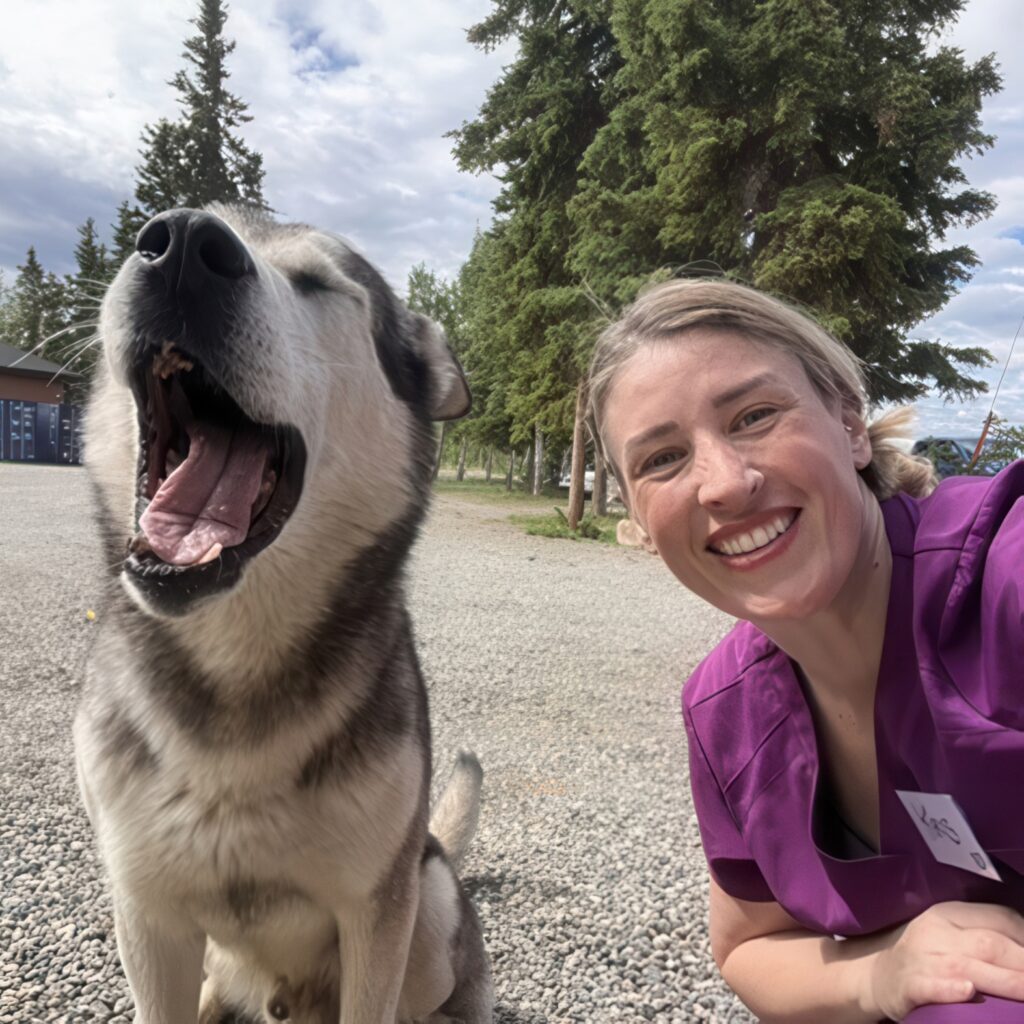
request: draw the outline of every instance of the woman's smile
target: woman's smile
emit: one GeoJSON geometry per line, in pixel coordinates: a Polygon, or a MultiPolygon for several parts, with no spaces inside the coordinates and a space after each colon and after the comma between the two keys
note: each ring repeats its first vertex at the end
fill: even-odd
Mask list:
{"type": "Polygon", "coordinates": [[[742,524],[717,530],[709,539],[707,546],[708,550],[719,557],[732,571],[750,571],[759,568],[778,557],[790,549],[798,533],[799,508],[772,513],[757,517],[757,525],[742,524]]]}

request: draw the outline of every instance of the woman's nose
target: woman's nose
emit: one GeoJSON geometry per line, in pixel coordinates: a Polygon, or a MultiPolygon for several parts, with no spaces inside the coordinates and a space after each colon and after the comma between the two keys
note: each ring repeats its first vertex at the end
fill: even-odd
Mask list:
{"type": "Polygon", "coordinates": [[[705,507],[719,509],[742,509],[760,489],[764,481],[764,475],[729,443],[716,443],[705,447],[696,464],[699,476],[698,489],[698,502],[705,507]]]}

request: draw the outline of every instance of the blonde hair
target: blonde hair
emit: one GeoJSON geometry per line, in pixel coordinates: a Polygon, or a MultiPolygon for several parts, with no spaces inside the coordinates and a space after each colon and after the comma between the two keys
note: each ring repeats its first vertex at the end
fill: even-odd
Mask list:
{"type": "MultiPolygon", "coordinates": [[[[753,342],[783,350],[798,359],[819,394],[864,419],[868,403],[864,376],[856,356],[807,315],[777,299],[749,287],[722,279],[678,279],[655,285],[640,295],[619,320],[604,330],[598,339],[589,374],[591,424],[597,443],[601,444],[602,417],[609,393],[620,368],[645,344],[673,339],[698,329],[735,331],[753,342]]],[[[872,450],[872,462],[859,473],[880,502],[901,491],[917,498],[929,494],[938,481],[930,461],[908,454],[901,442],[910,437],[914,412],[908,406],[887,411],[867,424],[872,450]]]]}

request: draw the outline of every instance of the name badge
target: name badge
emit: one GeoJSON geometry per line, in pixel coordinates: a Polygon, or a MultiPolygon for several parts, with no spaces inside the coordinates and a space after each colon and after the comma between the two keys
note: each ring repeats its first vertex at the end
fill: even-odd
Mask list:
{"type": "Polygon", "coordinates": [[[987,854],[978,842],[959,807],[950,795],[902,791],[896,790],[897,794],[926,843],[937,861],[998,881],[1002,880],[987,854]]]}

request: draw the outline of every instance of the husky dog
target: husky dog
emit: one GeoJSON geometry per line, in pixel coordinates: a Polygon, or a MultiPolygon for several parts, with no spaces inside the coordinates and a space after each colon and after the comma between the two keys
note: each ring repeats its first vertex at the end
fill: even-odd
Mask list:
{"type": "Polygon", "coordinates": [[[464,378],[437,327],[403,307],[369,264],[336,236],[230,207],[165,212],[149,222],[105,298],[100,321],[105,355],[87,420],[86,454],[110,567],[108,600],[75,727],[80,787],[112,885],[118,948],[136,1004],[136,1024],[393,1024],[398,1021],[486,1023],[492,1019],[492,985],[478,920],[454,870],[476,825],[481,773],[472,755],[462,755],[427,830],[431,755],[427,703],[403,595],[403,567],[428,502],[434,444],[431,421],[464,415],[470,402],[464,378]]]}

